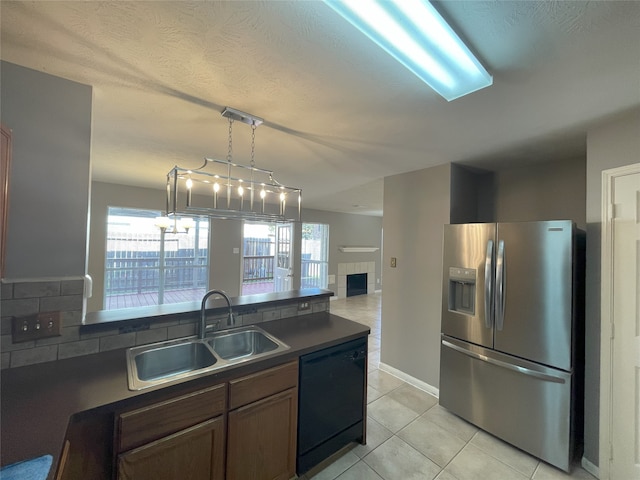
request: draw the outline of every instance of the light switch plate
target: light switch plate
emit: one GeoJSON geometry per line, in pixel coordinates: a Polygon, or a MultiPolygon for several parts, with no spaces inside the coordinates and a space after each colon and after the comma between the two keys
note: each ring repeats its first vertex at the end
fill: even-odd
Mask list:
{"type": "Polygon", "coordinates": [[[50,312],[42,312],[33,315],[22,317],[14,317],[12,324],[12,343],[18,343],[39,339],[58,336],[62,335],[61,328],[61,316],[59,311],[54,311],[50,312]]]}

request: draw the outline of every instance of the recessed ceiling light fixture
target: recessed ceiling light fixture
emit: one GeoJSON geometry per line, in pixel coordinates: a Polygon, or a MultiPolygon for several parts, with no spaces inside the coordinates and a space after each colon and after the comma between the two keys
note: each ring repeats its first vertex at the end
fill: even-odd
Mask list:
{"type": "Polygon", "coordinates": [[[325,0],[323,1],[346,19],[415,74],[448,101],[455,99],[491,85],[493,81],[492,77],[432,5],[426,0],[325,0]]]}

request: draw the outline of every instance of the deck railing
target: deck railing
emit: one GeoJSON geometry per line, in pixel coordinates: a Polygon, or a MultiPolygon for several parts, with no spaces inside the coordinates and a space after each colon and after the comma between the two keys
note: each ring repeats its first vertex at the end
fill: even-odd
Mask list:
{"type": "Polygon", "coordinates": [[[327,262],[307,259],[303,258],[301,262],[301,288],[326,288],[327,286],[326,282],[327,276],[327,262]]]}
{"type": "Polygon", "coordinates": [[[267,280],[272,280],[274,275],[274,256],[255,256],[245,256],[243,260],[243,283],[261,282],[267,280]]]}
{"type": "Polygon", "coordinates": [[[121,258],[111,257],[106,259],[105,278],[105,291],[110,295],[134,293],[157,292],[160,287],[160,279],[161,271],[164,270],[164,289],[169,290],[199,288],[207,286],[208,276],[208,268],[205,258],[182,254],[175,257],[168,256],[165,260],[164,266],[160,266],[160,260],[156,252],[149,252],[149,255],[141,258],[121,258]]]}
{"type": "MultiPolygon", "coordinates": [[[[124,258],[112,256],[106,259],[105,280],[105,290],[108,295],[138,294],[152,292],[158,292],[161,284],[160,280],[161,270],[164,270],[164,290],[198,289],[207,287],[208,277],[208,269],[206,263],[206,258],[198,257],[181,252],[177,255],[167,257],[162,269],[157,252],[150,252],[146,255],[136,252],[140,258],[124,258]]],[[[244,256],[243,263],[243,283],[256,283],[274,281],[274,256],[244,256]]],[[[303,258],[301,266],[301,288],[326,288],[326,277],[327,263],[303,258]]]]}

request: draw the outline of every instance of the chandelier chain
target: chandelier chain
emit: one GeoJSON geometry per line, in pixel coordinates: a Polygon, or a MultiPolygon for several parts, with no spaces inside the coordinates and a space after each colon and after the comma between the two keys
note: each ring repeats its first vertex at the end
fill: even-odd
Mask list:
{"type": "Polygon", "coordinates": [[[255,136],[256,126],[254,122],[251,126],[252,130],[251,145],[251,157],[250,164],[253,169],[255,166],[255,136]]]}
{"type": "Polygon", "coordinates": [[[229,118],[228,139],[228,147],[227,162],[231,162],[232,160],[232,134],[233,118],[229,118]]]}

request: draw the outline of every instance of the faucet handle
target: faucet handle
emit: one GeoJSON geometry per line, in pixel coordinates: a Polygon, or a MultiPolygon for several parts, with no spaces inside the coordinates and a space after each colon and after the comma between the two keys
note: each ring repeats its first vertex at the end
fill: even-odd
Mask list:
{"type": "Polygon", "coordinates": [[[214,332],[220,328],[221,320],[217,320],[206,324],[205,329],[206,331],[210,331],[214,332]]]}

